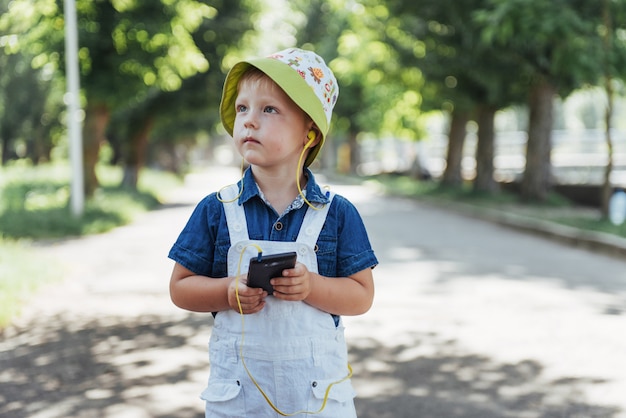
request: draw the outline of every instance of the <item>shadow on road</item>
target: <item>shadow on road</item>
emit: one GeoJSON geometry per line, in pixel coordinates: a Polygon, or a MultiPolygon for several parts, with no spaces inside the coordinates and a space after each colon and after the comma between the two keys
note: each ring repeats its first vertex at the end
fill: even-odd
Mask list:
{"type": "Polygon", "coordinates": [[[361,397],[357,399],[357,410],[359,418],[436,417],[490,418],[503,417],[531,417],[544,418],[553,417],[608,418],[618,416],[619,409],[588,404],[580,401],[580,385],[601,384],[602,380],[591,381],[584,378],[561,379],[547,382],[542,377],[542,364],[528,360],[513,364],[498,363],[487,357],[470,353],[463,353],[454,341],[440,340],[437,335],[413,334],[414,343],[409,345],[387,346],[373,339],[354,341],[350,350],[357,382],[367,382],[361,397]]]}
{"type": "MultiPolygon", "coordinates": [[[[623,321],[626,303],[619,299],[626,289],[623,263],[568,249],[527,235],[504,232],[503,228],[402,199],[378,199],[375,194],[357,186],[336,187],[359,205],[381,264],[376,270],[377,294],[373,309],[362,317],[349,318],[348,334],[359,418],[621,418],[625,412],[614,406],[620,399],[592,396],[609,387],[621,395],[623,362],[623,321]],[[609,399],[603,407],[589,399],[609,399]]],[[[200,395],[208,375],[207,343],[211,329],[212,316],[171,310],[165,286],[154,279],[168,274],[171,264],[161,262],[192,207],[176,203],[152,213],[141,222],[100,237],[67,243],[60,253],[79,264],[81,274],[73,279],[86,289],[72,293],[58,292],[60,304],[74,307],[53,315],[38,314],[0,332],[0,415],[4,418],[167,418],[199,418],[203,416],[200,395]]]]}
{"type": "MultiPolygon", "coordinates": [[[[178,321],[156,316],[141,317],[134,322],[113,318],[87,321],[59,316],[48,318],[45,323],[32,324],[17,331],[6,331],[0,343],[0,415],[7,418],[36,417],[111,417],[115,416],[197,418],[202,417],[202,405],[197,395],[202,389],[196,375],[208,374],[204,342],[210,330],[205,315],[187,315],[178,321]]],[[[439,335],[413,333],[409,343],[387,345],[375,338],[360,338],[351,342],[351,360],[355,373],[355,385],[361,394],[356,403],[360,418],[407,417],[481,417],[586,417],[615,417],[619,410],[591,405],[579,401],[579,386],[603,382],[576,378],[545,382],[541,377],[542,365],[530,360],[514,364],[500,364],[484,356],[463,352],[454,341],[440,339],[439,335]]]]}
{"type": "Polygon", "coordinates": [[[189,355],[189,344],[200,330],[207,329],[205,317],[189,315],[180,322],[154,316],[144,317],[133,323],[125,319],[113,318],[84,322],[77,318],[53,317],[47,318],[45,323],[32,324],[0,340],[2,351],[0,355],[0,416],[10,418],[43,416],[50,417],[113,417],[120,416],[165,418],[170,417],[183,418],[200,417],[201,404],[198,395],[202,388],[196,386],[191,396],[184,394],[189,399],[183,399],[177,385],[191,381],[193,372],[205,372],[207,365],[205,352],[200,346],[189,355]],[[16,347],[10,351],[5,346],[16,347]]]}

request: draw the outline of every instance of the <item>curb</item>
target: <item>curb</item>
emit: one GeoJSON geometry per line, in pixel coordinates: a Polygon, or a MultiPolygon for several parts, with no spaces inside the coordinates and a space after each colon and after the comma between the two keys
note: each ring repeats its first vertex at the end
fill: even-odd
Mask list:
{"type": "MultiPolygon", "coordinates": [[[[438,208],[452,211],[470,217],[490,222],[523,232],[532,234],[571,246],[623,259],[626,257],[626,238],[602,232],[585,230],[549,221],[490,208],[473,206],[469,204],[447,201],[438,201],[434,199],[416,199],[405,196],[395,195],[397,196],[412,199],[419,203],[434,206],[438,208]]],[[[347,176],[340,176],[324,173],[327,177],[335,180],[348,181],[368,187],[373,187],[376,191],[394,196],[383,188],[369,184],[361,180],[355,180],[347,176]]]]}
{"type": "Polygon", "coordinates": [[[494,209],[474,206],[462,203],[454,203],[454,208],[437,202],[420,200],[419,202],[438,206],[475,218],[480,219],[546,238],[572,246],[620,258],[626,257],[626,239],[610,234],[601,232],[584,230],[550,221],[538,219],[526,216],[494,209]]]}

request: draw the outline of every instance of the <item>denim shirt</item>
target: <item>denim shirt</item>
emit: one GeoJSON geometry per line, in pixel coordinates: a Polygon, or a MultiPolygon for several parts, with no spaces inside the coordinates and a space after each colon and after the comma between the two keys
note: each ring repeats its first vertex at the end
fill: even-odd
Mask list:
{"type": "MultiPolygon", "coordinates": [[[[346,277],[368,268],[374,268],[378,263],[370,244],[361,216],[351,202],[339,195],[335,195],[315,248],[317,257],[319,274],[328,277],[346,277]]],[[[218,198],[218,193],[212,193],[203,199],[197,206],[167,256],[196,274],[216,278],[227,277],[227,254],[231,244],[222,202],[218,198]]],[[[243,185],[243,191],[237,203],[244,206],[249,234],[251,240],[296,241],[302,223],[308,206],[297,199],[281,216],[266,203],[253,177],[252,169],[248,168],[238,186],[243,185]]],[[[314,205],[324,205],[330,200],[317,184],[310,170],[305,169],[308,180],[306,187],[306,198],[314,205]]]]}

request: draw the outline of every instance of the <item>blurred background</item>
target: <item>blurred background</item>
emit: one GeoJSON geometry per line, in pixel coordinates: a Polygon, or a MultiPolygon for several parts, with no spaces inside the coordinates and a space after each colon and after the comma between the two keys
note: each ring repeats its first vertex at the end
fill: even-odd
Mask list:
{"type": "MultiPolygon", "coordinates": [[[[494,191],[501,182],[518,182],[525,197],[542,200],[554,184],[624,185],[626,113],[623,82],[626,67],[625,2],[620,0],[586,1],[471,0],[462,3],[450,1],[288,1],[81,1],[77,1],[79,58],[86,194],[91,197],[100,184],[95,169],[99,163],[123,167],[123,184],[135,188],[143,166],[180,173],[217,155],[229,161],[228,139],[219,123],[217,107],[225,74],[236,59],[267,54],[293,45],[314,50],[326,58],[340,82],[341,98],[336,108],[332,137],[320,163],[325,168],[364,175],[395,173],[436,178],[453,185],[469,179],[478,190],[494,191]]],[[[0,5],[0,133],[2,165],[56,163],[68,159],[63,3],[51,0],[1,0],[0,5]]]]}
{"type": "MultiPolygon", "coordinates": [[[[82,171],[71,170],[65,36],[67,0],[0,0],[0,248],[6,256],[23,240],[82,235],[105,231],[132,219],[133,214],[160,205],[164,191],[176,186],[184,175],[212,164],[240,165],[240,161],[220,123],[218,109],[224,76],[235,61],[295,46],[314,50],[326,59],[341,85],[329,139],[313,168],[328,173],[399,181],[406,185],[428,184],[428,189],[451,188],[488,197],[512,193],[515,204],[540,204],[556,200],[597,210],[593,221],[609,232],[625,235],[620,215],[608,222],[611,201],[626,185],[626,0],[423,0],[419,2],[404,0],[236,0],[74,1],[77,17],[82,171]],[[71,180],[80,175],[86,204],[77,217],[70,214],[71,180]]],[[[1,275],[11,275],[5,263],[1,275]]]]}
{"type": "Polygon", "coordinates": [[[327,181],[359,207],[381,264],[376,269],[377,299],[369,315],[346,318],[361,417],[585,417],[621,418],[626,416],[626,323],[626,192],[626,0],[0,0],[0,416],[5,417],[203,417],[198,394],[206,381],[206,343],[212,316],[183,312],[170,302],[167,285],[172,263],[165,256],[200,197],[238,179],[241,162],[219,120],[218,108],[225,74],[237,60],[296,46],[317,51],[334,71],[341,88],[328,141],[312,167],[322,184],[327,181]],[[523,216],[536,234],[539,224],[546,234],[538,237],[501,227],[504,217],[487,214],[513,215],[511,223],[519,230],[523,216]],[[66,46],[73,20],[70,5],[76,8],[77,63],[66,46]],[[544,238],[565,230],[575,245],[563,245],[544,238]],[[77,67],[78,95],[67,88],[77,67]],[[611,258],[599,250],[604,244],[616,250],[611,258]]]}

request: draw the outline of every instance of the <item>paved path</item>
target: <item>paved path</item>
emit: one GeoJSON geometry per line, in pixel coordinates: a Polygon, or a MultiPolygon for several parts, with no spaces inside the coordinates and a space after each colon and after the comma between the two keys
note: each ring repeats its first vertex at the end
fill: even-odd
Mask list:
{"type": "MultiPolygon", "coordinates": [[[[626,417],[626,262],[560,244],[438,208],[406,200],[385,197],[366,187],[332,184],[333,189],[351,199],[360,208],[381,264],[375,270],[377,293],[373,309],[363,316],[345,318],[358,398],[359,417],[483,418],[626,417]]],[[[202,404],[198,396],[207,378],[206,346],[212,322],[210,316],[183,312],[170,303],[166,288],[172,264],[165,256],[197,200],[205,194],[237,179],[237,170],[214,169],[189,178],[186,187],[173,196],[171,205],[143,216],[133,224],[102,235],[66,241],[39,248],[42,263],[52,258],[67,269],[67,280],[43,290],[28,306],[16,323],[0,336],[0,416],[39,418],[82,417],[152,417],[201,418],[202,404]]]]}

